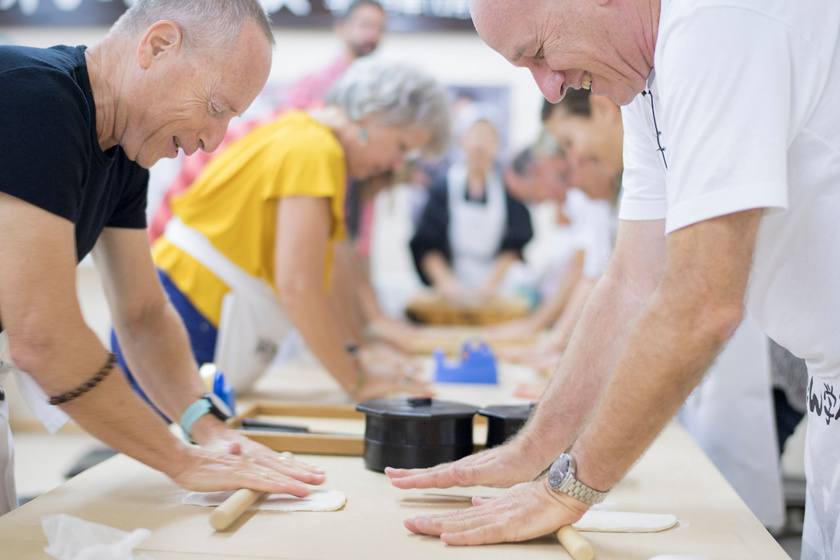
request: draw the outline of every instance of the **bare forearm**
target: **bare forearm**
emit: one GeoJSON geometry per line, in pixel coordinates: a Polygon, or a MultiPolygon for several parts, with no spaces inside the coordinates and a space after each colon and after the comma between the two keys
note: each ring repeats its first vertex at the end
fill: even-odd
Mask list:
{"type": "Polygon", "coordinates": [[[724,340],[716,329],[705,328],[697,319],[696,309],[686,309],[658,295],[642,313],[628,337],[625,350],[621,355],[593,419],[575,444],[574,453],[585,482],[599,489],[606,489],[615,484],[641,455],[671,418],[700,379],[722,347],[724,340]]]}
{"type": "Polygon", "coordinates": [[[517,253],[510,251],[504,251],[496,257],[495,264],[490,276],[485,285],[492,291],[496,291],[506,274],[511,265],[519,258],[517,253]]]}
{"type": "Polygon", "coordinates": [[[552,344],[557,350],[562,351],[565,349],[569,336],[579,319],[583,309],[596,281],[597,280],[591,278],[581,277],[576,284],[567,304],[551,331],[550,334],[552,344]]]}
{"type": "Polygon", "coordinates": [[[283,294],[282,301],[284,307],[309,348],[324,367],[346,391],[351,392],[355,389],[362,373],[345,349],[344,331],[335,321],[332,307],[319,285],[299,289],[293,294],[283,294]]]}
{"type": "Polygon", "coordinates": [[[667,266],[649,306],[643,312],[629,334],[626,347],[617,361],[614,375],[591,423],[575,446],[583,481],[601,490],[612,486],[644,451],[694,387],[741,320],[756,234],[763,210],[757,209],[717,217],[676,231],[669,235],[667,245],[667,266]]]}
{"type": "Polygon", "coordinates": [[[539,448],[543,463],[548,463],[571,444],[597,401],[626,336],[626,325],[632,321],[644,303],[646,295],[631,292],[620,279],[605,275],[597,284],[584,309],[577,327],[574,331],[559,369],[555,374],[532,419],[520,435],[539,448]]]}
{"type": "Polygon", "coordinates": [[[114,324],[126,359],[142,389],[162,412],[177,423],[185,409],[207,391],[198,374],[198,369],[191,350],[187,333],[177,311],[167,302],[149,309],[136,320],[127,324],[114,324]]]}
{"type": "Polygon", "coordinates": [[[421,267],[432,285],[437,288],[451,284],[457,283],[451,268],[441,253],[436,251],[431,251],[422,257],[421,267]]]}
{"type": "Polygon", "coordinates": [[[582,256],[576,256],[573,265],[563,278],[558,289],[552,298],[540,305],[533,315],[533,320],[537,329],[541,329],[547,327],[560,318],[569,301],[578,282],[581,277],[582,256]]]}
{"type": "MultiPolygon", "coordinates": [[[[171,476],[178,471],[189,452],[187,447],[169,432],[164,422],[131,388],[119,368],[115,367],[100,383],[82,395],[60,406],[84,429],[111,447],[171,476]]],[[[89,380],[104,364],[108,354],[94,333],[82,323],[47,336],[50,352],[41,352],[36,346],[37,358],[27,360],[27,355],[33,355],[26,341],[12,337],[12,348],[17,350],[13,357],[21,368],[27,371],[51,397],[73,390],[89,380]]]]}
{"type": "Polygon", "coordinates": [[[330,287],[330,295],[333,306],[342,313],[344,327],[348,330],[347,337],[356,340],[361,340],[367,320],[364,302],[360,300],[357,286],[359,282],[355,250],[349,241],[336,242],[333,248],[333,256],[332,279],[330,287]]]}

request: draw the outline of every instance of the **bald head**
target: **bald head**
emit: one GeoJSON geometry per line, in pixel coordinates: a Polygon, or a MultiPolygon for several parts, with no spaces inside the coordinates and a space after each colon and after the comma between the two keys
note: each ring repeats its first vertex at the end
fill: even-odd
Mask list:
{"type": "Polygon", "coordinates": [[[213,52],[229,49],[235,42],[243,26],[247,23],[254,24],[270,46],[275,42],[271,29],[269,18],[258,0],[137,0],[133,5],[112,27],[111,33],[130,35],[142,34],[156,22],[164,20],[172,21],[180,28],[185,46],[189,48],[213,52]]]}
{"type": "Polygon", "coordinates": [[[659,0],[640,0],[633,2],[621,0],[524,0],[513,2],[502,0],[470,0],[472,19],[481,38],[514,65],[529,69],[545,97],[552,102],[559,102],[569,88],[591,87],[595,92],[609,97],[619,104],[629,103],[643,88],[652,68],[654,37],[658,24],[659,0]]]}

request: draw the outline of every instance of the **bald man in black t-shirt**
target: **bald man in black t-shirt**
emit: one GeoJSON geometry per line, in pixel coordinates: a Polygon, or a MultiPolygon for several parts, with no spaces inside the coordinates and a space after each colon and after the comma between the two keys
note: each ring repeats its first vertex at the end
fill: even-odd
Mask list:
{"type": "MultiPolygon", "coordinates": [[[[221,141],[231,118],[245,111],[263,87],[270,71],[273,37],[266,15],[256,0],[139,0],[118,22],[102,42],[92,47],[56,47],[49,49],[0,46],[0,258],[0,382],[12,370],[27,384],[34,380],[52,402],[105,443],[167,474],[180,485],[193,490],[253,489],[307,495],[305,483],[320,484],[322,472],[296,461],[279,460],[277,454],[227,429],[222,408],[205,391],[178,315],[167,301],[152,264],[145,229],[147,169],[162,157],[176,157],[178,152],[213,151],[221,141]],[[156,414],[131,389],[94,333],[84,323],[75,292],[75,266],[90,251],[99,269],[123,349],[146,393],[168,417],[179,419],[188,436],[203,447],[193,447],[174,437],[156,414]]],[[[0,515],[16,506],[8,432],[8,406],[0,391],[0,515]]],[[[49,418],[54,410],[41,401],[30,403],[40,418],[49,418]]]]}

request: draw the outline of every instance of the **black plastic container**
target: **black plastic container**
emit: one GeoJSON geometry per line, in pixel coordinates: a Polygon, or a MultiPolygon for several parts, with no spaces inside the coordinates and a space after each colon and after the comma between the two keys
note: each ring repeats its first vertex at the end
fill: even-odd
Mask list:
{"type": "Polygon", "coordinates": [[[452,402],[435,400],[431,398],[410,398],[406,399],[377,399],[361,403],[355,408],[365,414],[364,462],[368,469],[381,472],[387,467],[406,468],[424,468],[459,459],[473,453],[473,419],[478,407],[452,402]]]}
{"type": "Polygon", "coordinates": [[[526,405],[504,405],[490,406],[480,409],[478,413],[488,418],[488,430],[487,435],[486,448],[491,448],[502,444],[517,433],[526,422],[535,406],[534,404],[528,404],[526,405]]]}

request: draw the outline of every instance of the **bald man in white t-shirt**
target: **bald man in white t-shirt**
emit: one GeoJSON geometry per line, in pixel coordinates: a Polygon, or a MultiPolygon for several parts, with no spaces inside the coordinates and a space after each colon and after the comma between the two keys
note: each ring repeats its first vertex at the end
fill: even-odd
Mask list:
{"type": "Polygon", "coordinates": [[[472,0],[473,18],[482,39],[513,63],[529,69],[548,100],[558,102],[568,88],[588,87],[624,106],[624,188],[616,250],[580,321],[562,364],[532,422],[512,443],[454,464],[419,473],[390,471],[395,485],[401,488],[482,484],[511,485],[531,478],[551,463],[548,477],[516,486],[504,496],[463,512],[407,520],[407,526],[415,532],[439,535],[451,545],[529,539],[574,522],[623,476],[665,425],[740,323],[745,303],[763,332],[807,362],[810,377],[806,466],[808,492],[802,556],[806,560],[840,557],[840,415],[840,151],[840,3],[815,0],[654,0],[590,2],[575,0],[472,0]],[[552,459],[573,443],[569,454],[552,459]]]}

